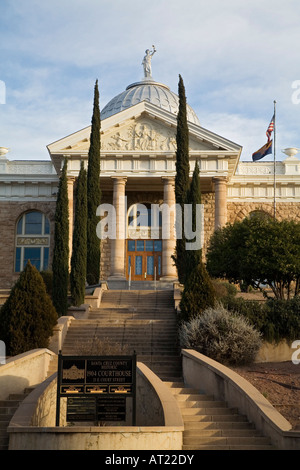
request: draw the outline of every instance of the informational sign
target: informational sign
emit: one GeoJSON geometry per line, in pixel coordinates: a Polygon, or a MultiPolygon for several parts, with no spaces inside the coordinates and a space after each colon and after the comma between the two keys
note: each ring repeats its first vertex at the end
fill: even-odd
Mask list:
{"type": "Polygon", "coordinates": [[[67,404],[67,421],[126,421],[126,397],[133,397],[133,403],[132,420],[135,425],[136,405],[136,355],[130,356],[63,356],[59,353],[58,360],[57,403],[56,425],[59,426],[60,408],[60,401],[61,397],[68,397],[67,404]]]}

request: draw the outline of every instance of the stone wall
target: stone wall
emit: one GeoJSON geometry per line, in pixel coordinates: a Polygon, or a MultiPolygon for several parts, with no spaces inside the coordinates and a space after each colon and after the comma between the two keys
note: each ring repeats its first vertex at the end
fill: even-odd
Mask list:
{"type": "MultiPolygon", "coordinates": [[[[253,211],[262,211],[268,214],[273,217],[274,213],[274,207],[273,203],[253,202],[230,202],[230,200],[227,204],[227,221],[230,223],[243,220],[246,217],[253,211]]],[[[291,220],[300,221],[300,208],[299,203],[291,202],[276,202],[276,216],[278,220],[285,220],[283,219],[291,220]]]]}

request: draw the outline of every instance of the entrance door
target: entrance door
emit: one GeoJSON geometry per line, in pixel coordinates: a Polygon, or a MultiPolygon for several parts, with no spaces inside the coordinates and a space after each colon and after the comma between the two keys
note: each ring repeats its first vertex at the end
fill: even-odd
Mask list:
{"type": "Polygon", "coordinates": [[[131,280],[157,280],[161,277],[162,269],[162,240],[131,240],[127,240],[127,264],[126,268],[127,278],[128,280],[131,273],[131,280]]]}

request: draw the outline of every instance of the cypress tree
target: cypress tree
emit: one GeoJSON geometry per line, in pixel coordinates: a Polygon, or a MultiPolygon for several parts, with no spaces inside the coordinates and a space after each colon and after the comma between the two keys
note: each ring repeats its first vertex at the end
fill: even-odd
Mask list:
{"type": "Polygon", "coordinates": [[[184,83],[180,74],[179,77],[178,91],[179,99],[179,106],[177,118],[177,126],[176,141],[177,145],[176,158],[175,194],[176,204],[180,204],[182,211],[182,221],[177,223],[182,223],[182,237],[176,239],[176,250],[174,258],[177,269],[179,282],[184,283],[186,267],[186,252],[183,222],[184,218],[184,205],[187,200],[187,195],[190,183],[189,178],[189,133],[187,121],[186,99],[184,83]]]}
{"type": "Polygon", "coordinates": [[[100,248],[100,241],[95,230],[100,219],[96,214],[97,209],[101,201],[100,174],[100,150],[101,146],[100,139],[100,131],[101,127],[99,103],[99,99],[98,80],[96,80],[94,91],[94,101],[89,150],[88,159],[87,185],[88,189],[87,198],[87,212],[88,216],[87,225],[87,280],[89,284],[94,284],[99,282],[100,276],[100,259],[101,255],[100,248]]]}
{"type": "Polygon", "coordinates": [[[84,303],[85,292],[87,253],[87,177],[83,162],[81,162],[81,168],[77,179],[76,192],[76,201],[73,240],[71,264],[70,283],[71,296],[73,305],[78,306],[84,303]]]}
{"type": "Polygon", "coordinates": [[[48,294],[42,277],[38,270],[28,261],[27,265],[12,289],[9,297],[1,308],[0,315],[0,337],[5,342],[7,354],[13,356],[37,348],[44,348],[48,347],[49,339],[53,333],[53,328],[57,322],[57,313],[48,294]]]}
{"type": "Polygon", "coordinates": [[[212,282],[202,261],[200,261],[197,266],[195,266],[186,280],[180,303],[180,309],[179,320],[187,321],[203,312],[206,308],[215,306],[215,291],[212,282]]]}
{"type": "Polygon", "coordinates": [[[67,176],[67,160],[65,160],[60,178],[57,199],[55,217],[55,225],[54,248],[52,267],[53,277],[52,293],[53,303],[59,316],[65,315],[67,313],[68,305],[68,293],[69,271],[69,216],[68,199],[67,176]]]}
{"type": "MultiPolygon", "coordinates": [[[[196,161],[190,186],[187,197],[187,203],[192,205],[192,231],[195,232],[200,229],[200,231],[202,227],[197,227],[196,220],[196,215],[197,205],[201,205],[201,198],[200,175],[198,161],[196,161]]],[[[192,271],[195,266],[197,266],[202,258],[202,248],[195,250],[186,250],[186,264],[187,266],[186,273],[187,277],[192,271]]],[[[197,241],[195,236],[194,240],[189,240],[189,242],[193,242],[197,241]]],[[[199,237],[201,233],[197,233],[197,237],[199,237]]]]}

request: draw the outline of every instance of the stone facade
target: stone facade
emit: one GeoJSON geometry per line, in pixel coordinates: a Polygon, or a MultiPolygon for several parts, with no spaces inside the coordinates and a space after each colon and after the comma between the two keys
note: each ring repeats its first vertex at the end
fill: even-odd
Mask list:
{"type": "MultiPolygon", "coordinates": [[[[126,237],[100,240],[102,248],[101,267],[101,279],[128,279],[129,256],[127,252],[126,238],[134,238],[128,227],[128,210],[138,204],[162,204],[171,205],[175,203],[174,183],[176,172],[176,137],[177,117],[176,112],[166,108],[166,85],[149,82],[132,83],[127,89],[138,91],[145,99],[138,101],[126,102],[119,110],[119,99],[113,100],[113,105],[108,106],[101,123],[101,163],[100,182],[102,193],[102,203],[113,205],[117,213],[126,216],[126,237]],[[151,87],[159,91],[159,102],[147,91],[151,87]]],[[[296,155],[298,149],[284,149],[285,159],[280,161],[241,162],[241,146],[202,127],[197,119],[188,122],[189,138],[190,178],[197,160],[200,170],[200,181],[204,211],[203,253],[206,252],[210,238],[215,229],[242,219],[255,211],[264,211],[273,217],[276,200],[276,218],[300,221],[300,162],[296,155]]],[[[0,146],[0,242],[1,246],[0,289],[9,289],[18,277],[15,268],[17,221],[22,214],[32,210],[40,211],[47,216],[50,222],[50,269],[53,250],[55,205],[59,177],[64,160],[68,160],[68,183],[70,235],[69,242],[71,257],[75,202],[74,190],[81,163],[87,167],[91,130],[90,126],[46,146],[50,155],[50,160],[41,162],[25,161],[9,161],[6,157],[7,150],[0,146]]],[[[160,255],[153,253],[153,262],[157,263],[156,269],[161,269],[160,278],[176,281],[177,274],[171,258],[175,248],[174,221],[172,216],[167,222],[170,233],[169,239],[162,237],[160,255]]],[[[167,95],[178,105],[176,96],[168,91],[167,95]]],[[[115,223],[118,234],[121,228],[118,216],[115,223]]],[[[135,260],[139,254],[136,249],[135,260]]],[[[144,227],[145,234],[149,227],[144,227]]]]}
{"type": "MultiPolygon", "coordinates": [[[[265,213],[272,217],[274,216],[274,203],[248,202],[230,202],[227,204],[228,222],[233,223],[237,221],[241,221],[251,213],[256,211],[260,211],[265,213]]],[[[277,202],[276,207],[276,218],[279,220],[294,220],[300,223],[300,204],[297,202],[277,202]]]]}

